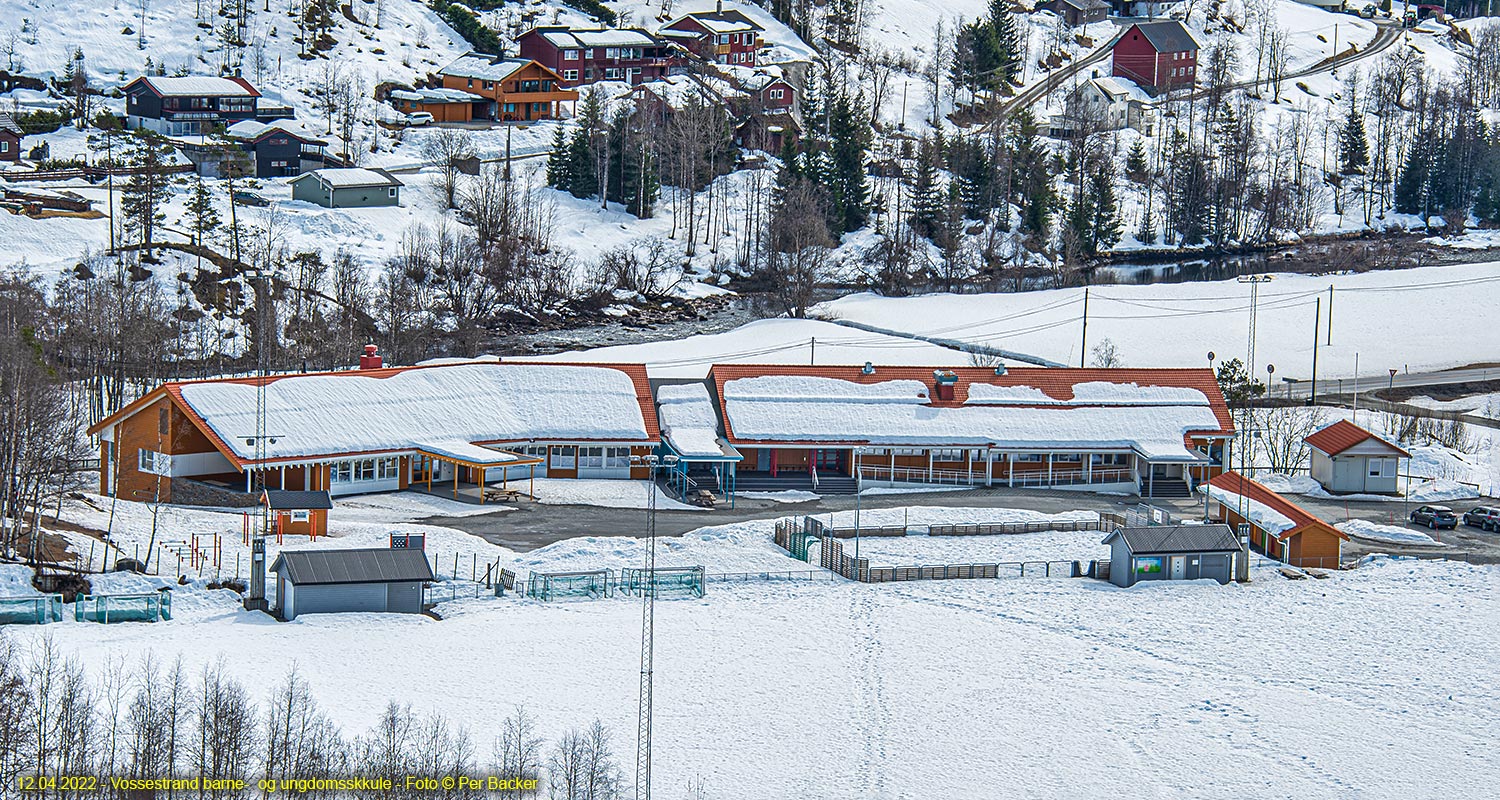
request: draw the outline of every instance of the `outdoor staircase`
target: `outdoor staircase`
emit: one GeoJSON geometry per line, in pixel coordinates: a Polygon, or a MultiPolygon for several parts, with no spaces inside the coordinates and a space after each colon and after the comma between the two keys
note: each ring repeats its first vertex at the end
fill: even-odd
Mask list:
{"type": "Polygon", "coordinates": [[[857,484],[854,478],[846,476],[826,476],[820,475],[815,492],[824,495],[854,495],[857,491],[857,484]]]}
{"type": "Polygon", "coordinates": [[[742,471],[736,475],[734,486],[736,492],[763,492],[796,491],[815,492],[821,495],[851,495],[857,492],[857,484],[853,477],[838,475],[830,476],[820,475],[815,489],[811,475],[805,472],[783,472],[774,477],[765,472],[742,471]]]}
{"type": "Polygon", "coordinates": [[[1150,482],[1143,480],[1141,484],[1141,497],[1186,499],[1193,495],[1184,480],[1180,478],[1166,478],[1150,482]]]}

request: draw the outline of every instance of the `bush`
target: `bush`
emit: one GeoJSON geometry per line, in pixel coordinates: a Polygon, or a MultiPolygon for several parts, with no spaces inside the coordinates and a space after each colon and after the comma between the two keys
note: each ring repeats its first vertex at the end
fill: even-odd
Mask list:
{"type": "Polygon", "coordinates": [[[477,51],[490,54],[499,54],[503,48],[498,35],[482,23],[475,14],[463,7],[451,4],[448,0],[431,0],[430,7],[477,51]]]}
{"type": "Polygon", "coordinates": [[[14,119],[18,126],[28,135],[34,135],[51,133],[56,131],[63,125],[70,121],[71,117],[69,113],[43,109],[16,115],[14,119]]]}

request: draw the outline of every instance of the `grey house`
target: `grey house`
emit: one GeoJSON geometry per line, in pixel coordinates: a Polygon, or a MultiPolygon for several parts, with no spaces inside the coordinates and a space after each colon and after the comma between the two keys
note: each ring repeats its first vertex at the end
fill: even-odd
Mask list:
{"type": "Polygon", "coordinates": [[[1228,525],[1218,524],[1117,528],[1102,541],[1111,546],[1110,582],[1126,588],[1140,581],[1214,579],[1225,585],[1232,579],[1235,556],[1241,552],[1239,540],[1228,525]]]}
{"type": "Polygon", "coordinates": [[[400,205],[401,182],[384,169],[335,168],[320,169],[305,173],[290,181],[293,188],[293,199],[306,201],[329,208],[362,208],[400,205]]]}
{"type": "Polygon", "coordinates": [[[290,621],[300,615],[313,613],[368,612],[421,613],[425,583],[435,578],[423,550],[370,548],[334,550],[297,550],[281,552],[270,570],[276,574],[277,608],[282,619],[290,621]]]}

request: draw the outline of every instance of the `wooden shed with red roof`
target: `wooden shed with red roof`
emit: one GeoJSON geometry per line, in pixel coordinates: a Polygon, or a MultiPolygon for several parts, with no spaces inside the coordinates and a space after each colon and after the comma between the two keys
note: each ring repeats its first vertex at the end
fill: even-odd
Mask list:
{"type": "Polygon", "coordinates": [[[1234,425],[1212,372],[1205,369],[1074,369],[981,367],[795,366],[733,364],[712,366],[708,379],[728,443],[742,456],[736,468],[739,489],[809,488],[822,492],[852,490],[856,474],[863,481],[1003,486],[1076,486],[1157,496],[1182,496],[1223,468],[1234,425]]]}
{"type": "Polygon", "coordinates": [[[1311,475],[1328,492],[1338,494],[1360,493],[1397,494],[1401,458],[1409,459],[1411,454],[1396,445],[1346,420],[1340,420],[1306,437],[1305,441],[1311,451],[1311,475]]]}
{"type": "Polygon", "coordinates": [[[1250,525],[1251,546],[1268,556],[1296,566],[1330,568],[1338,568],[1342,541],[1348,541],[1348,536],[1276,492],[1234,470],[1216,475],[1204,489],[1213,502],[1210,515],[1237,528],[1242,522],[1250,525]]]}
{"type": "Polygon", "coordinates": [[[369,356],[358,370],[277,375],[265,378],[265,427],[257,423],[257,377],[165,383],[89,429],[101,438],[100,492],[134,500],[217,505],[255,505],[259,489],[326,491],[333,496],[407,489],[416,483],[457,487],[536,476],[571,478],[645,478],[645,470],[631,459],[649,454],[660,444],[660,433],[645,367],[637,364],[578,364],[551,362],[475,362],[383,369],[377,356],[369,356]]]}

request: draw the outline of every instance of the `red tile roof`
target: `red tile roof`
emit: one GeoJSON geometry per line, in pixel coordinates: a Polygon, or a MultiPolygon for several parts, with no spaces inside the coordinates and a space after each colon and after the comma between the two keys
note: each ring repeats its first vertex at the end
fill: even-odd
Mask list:
{"type": "MultiPolygon", "coordinates": [[[[726,438],[735,439],[723,407],[724,385],[734,379],[771,375],[785,375],[833,378],[861,384],[870,384],[895,380],[915,380],[931,386],[935,370],[954,374],[958,377],[952,401],[938,399],[935,392],[929,394],[929,405],[939,407],[962,407],[967,402],[970,384],[981,383],[997,386],[1031,386],[1059,401],[1073,400],[1075,384],[1092,382],[1133,383],[1138,385],[1197,389],[1205,395],[1220,426],[1218,430],[1193,432],[1200,435],[1233,435],[1234,422],[1212,371],[1208,369],[1110,369],[1015,367],[998,376],[992,367],[943,367],[877,366],[872,374],[865,374],[860,366],[717,364],[711,367],[709,375],[724,423],[726,438]]],[[[1017,404],[1016,408],[1035,407],[1017,404]]]]}
{"type": "Polygon", "coordinates": [[[1339,421],[1320,430],[1305,438],[1307,444],[1329,455],[1337,455],[1369,439],[1374,439],[1399,453],[1404,457],[1410,457],[1409,453],[1386,440],[1346,420],[1339,421]]]}
{"type": "Polygon", "coordinates": [[[1294,523],[1294,527],[1276,535],[1276,539],[1283,539],[1301,532],[1310,527],[1325,529],[1346,540],[1350,537],[1284,497],[1236,471],[1227,471],[1211,478],[1209,483],[1213,486],[1228,492],[1242,496],[1266,506],[1286,517],[1294,523]]]}

